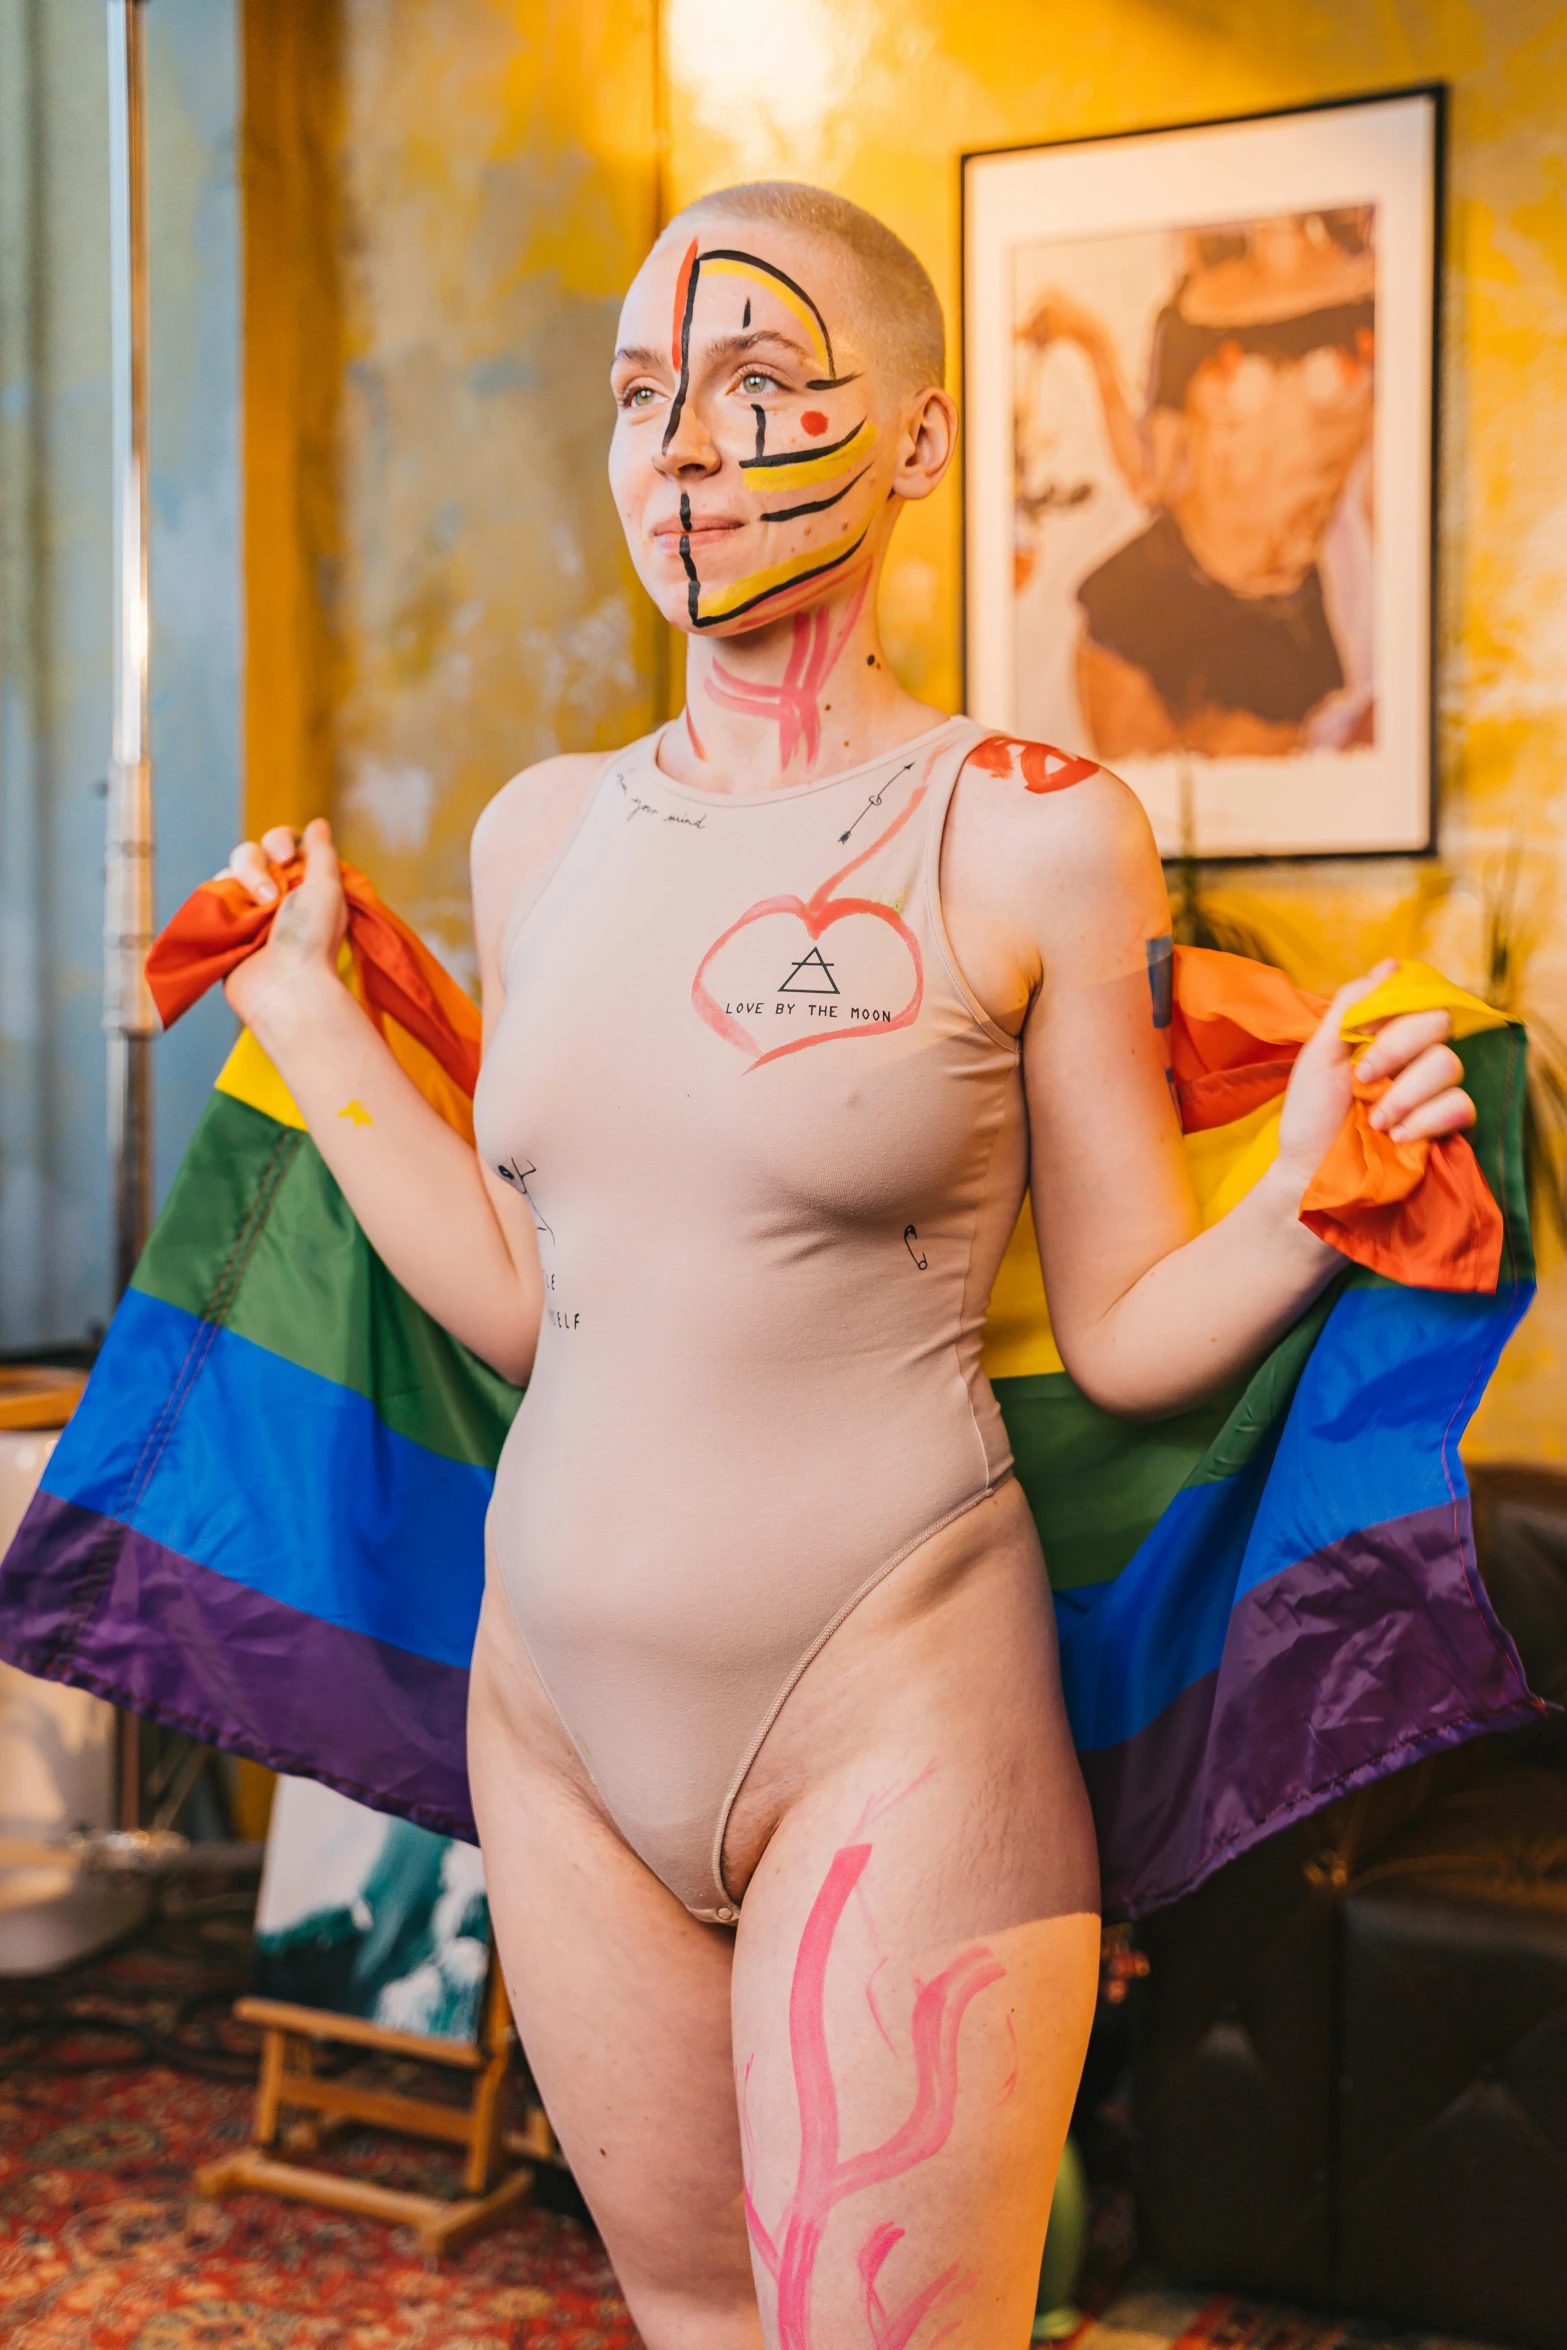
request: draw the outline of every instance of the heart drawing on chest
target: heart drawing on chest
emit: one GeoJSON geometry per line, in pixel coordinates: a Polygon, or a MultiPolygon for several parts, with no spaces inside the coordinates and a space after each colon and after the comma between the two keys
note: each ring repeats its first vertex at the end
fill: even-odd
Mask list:
{"type": "Polygon", "coordinates": [[[864,851],[830,876],[807,900],[793,894],[764,898],[749,908],[716,939],[703,956],[692,983],[692,1006],[716,1035],[749,1057],[751,1070],[811,1046],[889,1032],[913,1023],[923,998],[923,966],[918,940],[893,907],[877,899],[835,896],[839,885],[874,856],[904,827],[926,795],[921,784],[892,824],[864,851]],[[736,938],[760,925],[770,943],[776,936],[781,952],[770,957],[783,968],[767,992],[809,1021],[831,1004],[831,1015],[768,1049],[746,1021],[763,1011],[762,1001],[720,1002],[707,983],[716,961],[736,938]],[[834,975],[838,962],[823,945],[836,925],[863,925],[881,925],[871,942],[861,928],[843,930],[839,944],[862,950],[849,958],[877,970],[881,986],[844,987],[834,975]],[[893,939],[892,961],[904,1001],[876,1004],[875,1018],[852,1018],[864,995],[882,995],[890,961],[883,949],[893,939]],[[863,952],[873,942],[877,952],[863,952]]]}

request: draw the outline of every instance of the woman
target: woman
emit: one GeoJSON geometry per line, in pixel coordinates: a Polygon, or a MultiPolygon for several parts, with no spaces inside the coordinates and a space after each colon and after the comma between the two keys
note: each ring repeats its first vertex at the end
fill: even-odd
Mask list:
{"type": "MultiPolygon", "coordinates": [[[[1174,1411],[1254,1359],[1327,1281],[1338,1259],[1297,1221],[1301,1192],[1343,1120],[1351,1081],[1332,1015],[1296,1066],[1276,1167],[1220,1225],[1199,1235],[1149,991],[1169,924],[1158,857],[1133,795],[1089,762],[986,737],[905,694],[881,654],[875,592],[901,502],[933,493],[953,452],[938,303],[918,261],[872,218],[818,190],[765,184],[703,198],[665,231],[626,298],[615,362],[611,478],[640,578],[690,643],[683,720],[613,758],[557,757],[514,779],[476,828],[472,883],[487,1037],[472,1157],[406,1079],[335,973],[344,909],[328,827],[306,828],[306,877],[228,993],[283,1074],[370,1239],[420,1303],[528,1393],[503,1456],[489,1521],[490,1581],[473,1665],[469,1759],[499,1944],[530,2063],[650,2350],[1023,2343],[1055,2169],[1089,2025],[1098,1954],[1094,1839],[1063,1714],[1039,1549],[978,1359],[979,1322],[1026,1183],[1031,1183],[1058,1343],[1081,1387],[1126,1414],[1174,1411]]],[[[1473,1116],[1436,1014],[1389,1023],[1366,1058],[1395,1079],[1377,1116],[1401,1135],[1447,1134],[1473,1116]]],[[[265,902],[293,833],[237,848],[231,869],[265,902]]]]}

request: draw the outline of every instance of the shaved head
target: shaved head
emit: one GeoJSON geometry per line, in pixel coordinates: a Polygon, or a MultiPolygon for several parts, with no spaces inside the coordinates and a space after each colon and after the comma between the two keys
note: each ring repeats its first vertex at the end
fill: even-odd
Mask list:
{"type": "Polygon", "coordinates": [[[945,381],[945,330],[940,302],[929,274],[912,250],[873,214],[828,190],[793,181],[760,181],[709,192],[690,203],[668,224],[659,241],[686,233],[704,220],[722,219],[766,222],[788,230],[831,238],[852,263],[848,275],[859,297],[857,325],[886,368],[891,387],[900,398],[945,381]]]}

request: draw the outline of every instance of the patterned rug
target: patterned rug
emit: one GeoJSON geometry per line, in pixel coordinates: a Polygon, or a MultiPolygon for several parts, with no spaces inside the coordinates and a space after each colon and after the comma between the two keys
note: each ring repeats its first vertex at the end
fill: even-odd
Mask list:
{"type": "MultiPolygon", "coordinates": [[[[438,2267],[426,2263],[408,2231],[254,2193],[215,2203],[193,2191],[197,2167],[247,2142],[253,2105],[257,2039],[232,2021],[231,2004],[249,1981],[247,1902],[240,1896],[188,1903],[126,1949],[49,1982],[0,1982],[0,2340],[7,2350],[640,2350],[598,2238],[571,2209],[528,2207],[438,2267]]],[[[1135,2255],[1130,2190],[1100,2145],[1088,2259],[1078,2298],[1090,2314],[1068,2350],[1417,2350],[1473,2350],[1383,2326],[1126,2280],[1135,2255]]],[[[323,2161],[394,2186],[451,2194],[458,2184],[453,2154],[366,2132],[323,2161]]],[[[543,2194],[571,2206],[576,2192],[560,2174],[542,2173],[543,2194]]],[[[430,2091],[430,2073],[397,2065],[389,2080],[430,2091]]]]}
{"type": "MultiPolygon", "coordinates": [[[[637,2339],[596,2236],[577,2219],[549,2209],[528,2208],[436,2269],[426,2264],[409,2232],[252,2193],[216,2204],[193,2191],[196,2167],[247,2142],[253,2102],[254,2038],[233,2024],[227,2008],[246,1976],[237,1934],[229,1956],[173,1946],[165,1933],[159,1947],[138,1946],[50,1985],[0,1984],[0,2338],[9,2350],[636,2350],[637,2339]]],[[[450,2193],[458,2183],[452,2154],[364,2133],[341,2152],[337,2166],[398,2186],[450,2193]]]]}

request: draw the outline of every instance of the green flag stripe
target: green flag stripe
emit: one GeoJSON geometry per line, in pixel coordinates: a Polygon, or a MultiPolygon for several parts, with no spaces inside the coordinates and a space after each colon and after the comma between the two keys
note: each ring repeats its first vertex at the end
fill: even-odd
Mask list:
{"type": "MultiPolygon", "coordinates": [[[[1038,1525],[1053,1588],[1064,1589],[1110,1580],[1121,1572],[1181,1488],[1216,1481],[1242,1471],[1281,1422],[1334,1301],[1346,1288],[1395,1286],[1363,1268],[1349,1266],[1277,1344],[1250,1379],[1191,1410],[1157,1423],[1120,1421],[1091,1403],[1063,1371],[994,1383],[1013,1448],[1017,1473],[1038,1525]]],[[[1522,1156],[1524,1033],[1513,1028],[1481,1032],[1458,1047],[1478,1116],[1470,1140],[1507,1225],[1501,1278],[1506,1282],[1533,1278],[1522,1156]]]]}
{"type": "Polygon", "coordinates": [[[135,1286],[366,1397],[388,1428],[447,1458],[493,1468],[518,1399],[517,1391],[437,1326],[393,1279],[358,1227],[341,1192],[310,1139],[223,1093],[213,1093],[135,1277],[135,1286]]]}

